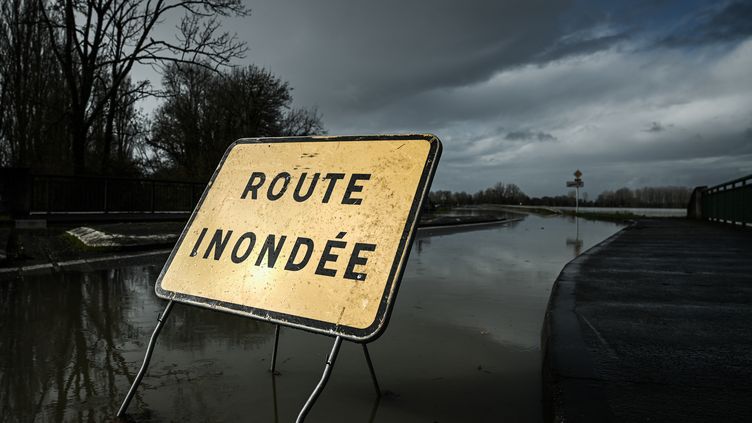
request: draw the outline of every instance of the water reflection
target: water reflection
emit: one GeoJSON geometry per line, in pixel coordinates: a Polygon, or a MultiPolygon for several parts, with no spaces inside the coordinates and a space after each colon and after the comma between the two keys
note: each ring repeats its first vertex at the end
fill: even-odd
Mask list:
{"type": "Polygon", "coordinates": [[[565,243],[567,245],[573,247],[573,252],[575,257],[580,255],[582,252],[583,241],[580,238],[579,225],[580,221],[579,217],[575,217],[571,218],[575,223],[575,237],[573,238],[567,237],[565,243]]]}
{"type": "MultiPolygon", "coordinates": [[[[375,397],[360,346],[344,343],[328,387],[309,416],[309,421],[328,421],[333,416],[345,421],[540,421],[539,332],[551,285],[562,266],[575,255],[619,229],[616,224],[531,216],[513,224],[450,230],[421,231],[418,235],[388,332],[369,347],[383,389],[389,392],[380,401],[375,397]]],[[[104,421],[112,418],[138,369],[148,338],[165,303],[155,297],[152,287],[165,257],[133,266],[0,279],[0,422],[59,421],[104,421]]],[[[151,367],[129,409],[133,421],[292,421],[318,380],[332,339],[282,328],[276,377],[268,372],[275,327],[257,321],[177,304],[160,335],[151,367]]]]}

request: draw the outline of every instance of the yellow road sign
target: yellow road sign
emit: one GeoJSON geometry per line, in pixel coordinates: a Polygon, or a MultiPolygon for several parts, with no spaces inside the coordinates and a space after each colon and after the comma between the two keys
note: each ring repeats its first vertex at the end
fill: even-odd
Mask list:
{"type": "Polygon", "coordinates": [[[159,297],[243,315],[361,342],[371,341],[385,329],[408,255],[422,203],[428,192],[441,152],[441,142],[433,135],[388,135],[361,137],[317,137],[242,139],[234,143],[225,154],[157,281],[156,292],[159,297]]]}

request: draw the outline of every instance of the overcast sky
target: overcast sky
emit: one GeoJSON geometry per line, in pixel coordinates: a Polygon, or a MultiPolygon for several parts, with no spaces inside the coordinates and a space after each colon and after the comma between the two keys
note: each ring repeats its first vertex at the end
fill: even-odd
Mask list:
{"type": "Polygon", "coordinates": [[[247,0],[252,16],[228,21],[225,27],[247,42],[250,49],[244,62],[266,67],[292,85],[297,106],[318,107],[329,135],[405,132],[429,132],[438,135],[445,147],[433,189],[477,191],[499,181],[515,183],[531,196],[566,194],[565,183],[579,167],[591,198],[606,189],[647,186],[713,184],[752,173],[752,1],[467,1],[363,1],[247,0]]]}

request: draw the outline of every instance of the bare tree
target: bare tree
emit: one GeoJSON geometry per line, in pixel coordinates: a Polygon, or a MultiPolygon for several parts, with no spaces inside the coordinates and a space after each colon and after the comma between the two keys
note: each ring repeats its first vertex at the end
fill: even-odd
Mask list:
{"type": "Polygon", "coordinates": [[[189,177],[205,180],[210,176],[228,145],[240,137],[266,137],[290,135],[305,135],[324,132],[320,118],[316,112],[303,109],[291,109],[292,97],[290,86],[268,71],[254,66],[233,69],[227,72],[216,73],[198,65],[172,64],[164,74],[163,83],[166,99],[155,114],[149,146],[162,154],[147,156],[153,160],[165,157],[170,163],[161,163],[153,168],[173,168],[172,176],[189,177]]]}
{"type": "Polygon", "coordinates": [[[105,116],[104,152],[110,150],[116,116],[116,105],[122,97],[148,94],[148,82],[125,84],[135,64],[158,66],[168,63],[196,63],[209,68],[216,69],[243,55],[247,47],[234,36],[221,30],[220,16],[245,16],[250,12],[238,0],[39,0],[42,12],[41,22],[49,36],[53,52],[64,78],[68,92],[70,112],[70,143],[74,172],[83,173],[86,169],[86,156],[91,126],[96,119],[105,116]],[[155,29],[167,19],[181,16],[175,40],[158,37],[155,29]],[[97,85],[101,87],[103,95],[95,95],[97,85]]]}
{"type": "MultiPolygon", "coordinates": [[[[99,171],[103,174],[124,174],[139,175],[140,171],[134,150],[147,133],[147,119],[135,105],[141,96],[133,91],[133,85],[129,78],[123,85],[125,95],[118,96],[117,101],[109,101],[105,113],[96,118],[91,125],[90,140],[94,142],[94,146],[90,149],[96,156],[101,158],[99,171]]],[[[94,97],[104,95],[102,87],[97,87],[94,97]]]]}
{"type": "Polygon", "coordinates": [[[299,108],[290,110],[286,115],[281,124],[281,135],[290,136],[299,136],[312,134],[316,133],[321,134],[324,130],[321,120],[321,117],[316,108],[310,109],[299,108]]]}
{"type": "Polygon", "coordinates": [[[51,164],[54,160],[47,160],[66,152],[54,140],[53,135],[66,132],[63,118],[65,98],[63,81],[50,50],[50,44],[44,29],[37,24],[42,13],[38,0],[7,0],[0,3],[0,164],[15,166],[28,166],[33,163],[51,164]]]}

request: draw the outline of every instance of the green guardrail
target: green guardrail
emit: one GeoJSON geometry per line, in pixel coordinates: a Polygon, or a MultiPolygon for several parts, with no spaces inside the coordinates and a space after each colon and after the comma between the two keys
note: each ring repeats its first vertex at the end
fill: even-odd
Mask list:
{"type": "Polygon", "coordinates": [[[752,174],[744,177],[730,181],[705,189],[702,195],[702,217],[713,222],[718,222],[744,226],[752,226],[752,174]]]}

